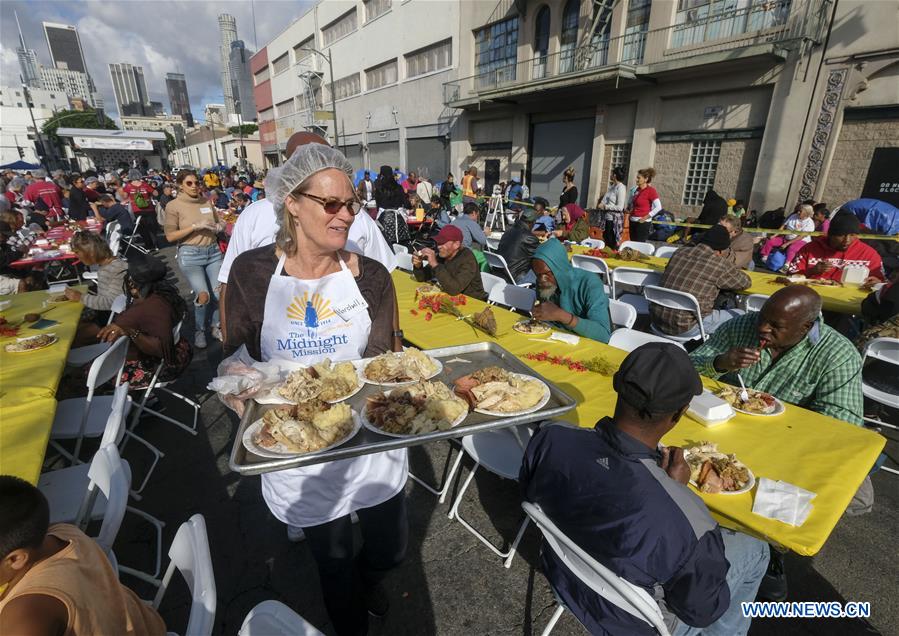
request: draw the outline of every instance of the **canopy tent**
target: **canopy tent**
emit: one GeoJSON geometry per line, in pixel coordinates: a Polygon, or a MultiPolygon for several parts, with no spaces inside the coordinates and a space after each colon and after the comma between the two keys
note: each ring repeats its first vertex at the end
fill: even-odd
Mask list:
{"type": "Polygon", "coordinates": [[[899,209],[884,201],[871,198],[860,198],[845,203],[839,207],[837,211],[845,211],[853,213],[858,217],[860,222],[876,234],[891,235],[899,234],[899,209]]]}
{"type": "Polygon", "coordinates": [[[0,169],[21,170],[34,170],[43,167],[39,164],[34,164],[21,160],[19,160],[14,162],[3,165],[0,165],[0,169]]]}

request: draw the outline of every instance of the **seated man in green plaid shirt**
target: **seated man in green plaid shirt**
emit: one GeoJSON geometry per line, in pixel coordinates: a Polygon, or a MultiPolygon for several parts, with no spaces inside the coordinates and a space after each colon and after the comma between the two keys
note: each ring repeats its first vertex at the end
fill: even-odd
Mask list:
{"type": "Polygon", "coordinates": [[[758,313],[753,312],[727,321],[700,347],[690,354],[697,371],[702,375],[738,385],[736,371],[740,373],[747,387],[769,393],[786,402],[859,426],[863,425],[863,397],[861,387],[861,358],[849,340],[824,323],[820,316],[822,300],[814,290],[801,286],[789,286],[773,294],[758,313]]]}

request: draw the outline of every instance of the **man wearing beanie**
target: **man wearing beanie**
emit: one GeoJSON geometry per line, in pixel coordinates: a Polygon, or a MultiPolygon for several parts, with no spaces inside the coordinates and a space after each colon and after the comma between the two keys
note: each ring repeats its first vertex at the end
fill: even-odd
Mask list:
{"type": "MultiPolygon", "coordinates": [[[[543,425],[527,446],[519,476],[523,498],[540,506],[545,514],[584,551],[625,580],[642,588],[658,600],[670,634],[694,633],[688,627],[702,628],[704,634],[746,635],[751,621],[741,615],[741,602],[753,601],[768,563],[769,549],[763,541],[719,527],[702,501],[686,487],[690,472],[680,448],[658,446],[662,437],[674,427],[703,386],[686,353],[672,343],[649,343],[630,352],[613,378],[613,386],[618,395],[613,417],[600,420],[592,430],[560,424],[543,425]]],[[[582,583],[553,551],[543,547],[542,567],[555,593],[591,634],[646,635],[657,633],[649,624],[620,609],[582,583]]]]}
{"type": "Polygon", "coordinates": [[[860,222],[854,214],[840,212],[832,218],[826,236],[816,238],[801,249],[791,265],[790,270],[791,274],[801,274],[811,278],[841,281],[843,269],[848,266],[862,266],[868,269],[868,283],[884,282],[885,278],[881,257],[873,248],[859,240],[860,222]]]}
{"type": "MultiPolygon", "coordinates": [[[[714,309],[714,303],[720,291],[725,290],[740,291],[751,285],[750,277],[724,256],[731,244],[728,229],[721,225],[716,225],[703,233],[696,245],[681,247],[671,257],[661,278],[660,287],[690,293],[696,298],[699,304],[706,333],[711,334],[720,324],[744,312],[734,309],[714,309]]],[[[653,325],[666,334],[681,336],[699,336],[699,329],[694,312],[672,309],[650,304],[650,314],[653,325]]]]}

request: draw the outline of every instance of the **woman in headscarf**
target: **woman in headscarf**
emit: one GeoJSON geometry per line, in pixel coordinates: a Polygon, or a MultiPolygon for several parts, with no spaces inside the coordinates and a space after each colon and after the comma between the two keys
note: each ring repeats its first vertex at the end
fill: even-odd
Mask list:
{"type": "Polygon", "coordinates": [[[554,231],[554,235],[559,239],[579,243],[589,236],[589,226],[586,212],[576,204],[570,202],[560,210],[562,225],[554,231]]]}
{"type": "Polygon", "coordinates": [[[184,319],[186,312],[186,304],[176,287],[166,279],[169,271],[163,262],[153,256],[129,257],[127,272],[124,277],[123,290],[127,300],[126,310],[115,316],[112,323],[100,329],[96,336],[98,340],[112,343],[124,335],[130,339],[128,352],[121,378],[123,382],[129,382],[132,390],[147,387],[161,359],[165,363],[158,381],[170,381],[178,377],[188,365],[192,357],[192,350],[188,341],[182,337],[176,342],[173,336],[174,327],[184,319]]]}
{"type": "MultiPolygon", "coordinates": [[[[345,250],[348,230],[361,208],[352,184],[353,167],[338,150],[312,142],[297,148],[269,185],[269,196],[280,224],[275,243],[242,253],[231,268],[227,289],[225,354],[230,355],[244,346],[250,357],[262,362],[285,360],[310,366],[327,358],[333,361],[355,360],[401,349],[401,333],[395,331],[396,294],[389,272],[380,262],[345,250]],[[306,309],[297,306],[297,298],[310,299],[306,309]],[[329,308],[328,312],[316,312],[314,307],[329,308]]],[[[387,609],[386,597],[378,585],[383,576],[404,558],[408,534],[404,492],[408,469],[406,451],[402,449],[263,474],[262,495],[273,515],[288,526],[288,538],[297,541],[304,535],[318,567],[325,604],[337,635],[365,634],[368,614],[383,615],[387,609]],[[357,513],[364,544],[358,556],[354,555],[353,529],[350,514],[357,513]]],[[[392,171],[387,166],[387,179],[393,182],[392,171]]]]}

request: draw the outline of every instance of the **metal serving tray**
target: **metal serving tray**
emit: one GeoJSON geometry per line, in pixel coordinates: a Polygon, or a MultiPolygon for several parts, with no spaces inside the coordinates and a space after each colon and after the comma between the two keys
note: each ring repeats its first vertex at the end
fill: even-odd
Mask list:
{"type": "MultiPolygon", "coordinates": [[[[254,400],[248,404],[235,438],[229,462],[231,470],[244,475],[254,475],[311,465],[373,453],[419,445],[439,440],[462,437],[474,433],[501,429],[560,416],[577,406],[573,399],[493,341],[466,345],[426,350],[430,356],[441,359],[444,366],[442,372],[431,379],[452,386],[455,379],[487,366],[499,366],[509,371],[533,376],[545,382],[550,390],[550,399],[544,407],[532,413],[509,417],[494,417],[471,412],[461,424],[449,430],[439,431],[408,438],[395,438],[373,432],[364,427],[353,437],[342,445],[326,451],[277,459],[261,457],[247,450],[242,443],[243,433],[248,426],[260,418],[266,410],[278,407],[258,405],[254,400]]],[[[350,406],[361,415],[367,396],[388,388],[365,383],[361,391],[347,400],[350,406]]]]}

